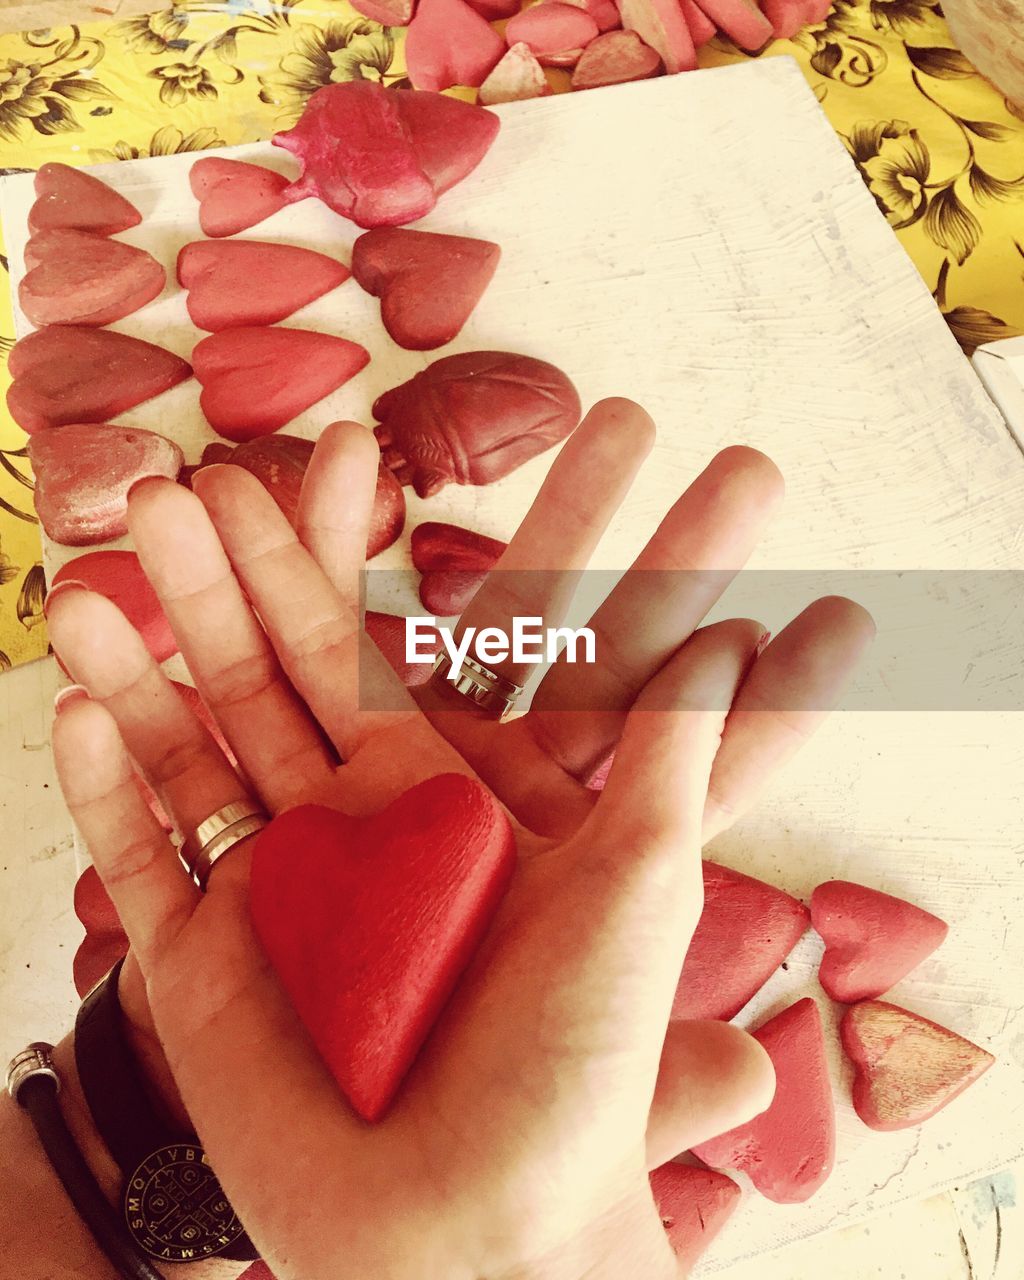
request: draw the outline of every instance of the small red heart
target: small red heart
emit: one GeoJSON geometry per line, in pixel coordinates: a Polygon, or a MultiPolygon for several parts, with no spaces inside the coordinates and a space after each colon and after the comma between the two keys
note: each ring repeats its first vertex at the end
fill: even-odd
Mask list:
{"type": "Polygon", "coordinates": [[[215,332],[233,327],[274,324],[343,283],[351,275],[347,266],[321,253],[294,246],[255,241],[206,241],[185,244],[177,259],[177,281],[188,291],[187,310],[196,327],[215,332]]]}
{"type": "Polygon", "coordinates": [[[325,86],[312,95],[296,127],[273,138],[273,143],[293,153],[303,165],[302,177],[287,187],[284,197],[290,202],[316,196],[338,213],[367,228],[399,225],[421,218],[432,210],[439,196],[467,176],[481,161],[499,131],[498,117],[483,108],[440,94],[390,88],[362,79],[325,86]]]}
{"type": "Polygon", "coordinates": [[[55,229],[75,229],[103,236],[112,235],[138,225],[143,221],[138,210],[121,195],[99,179],[88,173],[61,163],[52,162],[42,165],[35,175],[34,188],[37,197],[29,212],[28,225],[32,234],[55,229]]]}
{"type": "Polygon", "coordinates": [[[714,1168],[733,1168],[747,1173],[758,1192],[776,1203],[797,1203],[807,1200],[827,1179],[833,1169],[835,1150],[835,1116],[820,1015],[815,1001],[807,997],[790,1006],[752,1033],[770,1056],[776,1072],[776,1092],[770,1108],[755,1119],[694,1148],[693,1154],[714,1168]]]}
{"type": "Polygon", "coordinates": [[[560,3],[556,0],[547,0],[546,3],[522,10],[509,21],[505,33],[507,44],[526,43],[542,65],[566,67],[575,66],[587,45],[599,36],[598,24],[591,15],[582,8],[570,3],[560,3]]]}
{"type": "Polygon", "coordinates": [[[840,1028],[843,1047],[855,1068],[852,1102],[863,1123],[878,1131],[895,1131],[919,1124],[939,1112],[983,1074],[996,1061],[992,1054],[948,1029],[907,1010],[882,1001],[869,1000],[854,1005],[845,1013],[840,1028]]]}
{"type": "Polygon", "coordinates": [[[64,545],[83,546],[111,540],[127,533],[127,495],[134,482],[145,476],[177,477],[185,459],[177,444],[156,433],[114,424],[73,424],[34,433],[27,448],[35,479],[35,508],[44,529],[53,540],[64,545]]]}
{"type": "Polygon", "coordinates": [[[191,366],[184,360],[161,347],[112,330],[82,326],[49,325],[18,340],[10,354],[7,367],[14,381],[6,397],[11,416],[27,432],[68,424],[106,422],[129,409],[160,394],[191,376],[191,366]]]}
{"type": "Polygon", "coordinates": [[[584,90],[645,79],[656,75],[662,66],[658,53],[645,44],[634,31],[608,31],[598,37],[585,48],[573,71],[572,86],[574,90],[584,90]]]}
{"type": "Polygon", "coordinates": [[[104,550],[85,553],[67,562],[54,573],[51,589],[64,580],[76,581],[113,602],[136,629],[156,662],[161,662],[178,651],[178,644],[158,598],[135,553],[124,550],[104,550]]]}
{"type": "Polygon", "coordinates": [[[438,91],[457,85],[480,86],[505,52],[505,43],[488,20],[463,0],[419,0],[417,10],[408,30],[405,47],[406,65],[409,78],[417,90],[438,91]]]}
{"type": "Polygon", "coordinates": [[[278,816],[260,835],[253,852],[250,898],[255,930],[295,1008],[331,1072],[357,1112],[371,1122],[382,1117],[484,935],[508,885],[515,863],[515,841],[505,812],[485,788],[465,776],[447,773],[417,785],[373,817],[353,817],[319,806],[302,806],[278,816]]]}
{"type": "Polygon", "coordinates": [[[733,1180],[718,1172],[694,1166],[669,1162],[650,1173],[650,1185],[664,1226],[677,1257],[688,1272],[713,1241],[737,1207],[742,1196],[741,1189],[733,1180]]]}
{"type": "Polygon", "coordinates": [[[422,575],[419,590],[420,599],[426,609],[436,616],[446,617],[460,615],[507,547],[506,543],[455,525],[438,522],[424,522],[414,530],[411,537],[411,552],[414,566],[422,575]]]}
{"type": "Polygon", "coordinates": [[[259,223],[285,206],[284,190],[289,184],[289,179],[276,171],[261,166],[219,157],[202,157],[190,169],[190,187],[200,204],[199,219],[203,234],[212,237],[226,237],[259,223]]]}
{"type": "Polygon", "coordinates": [[[676,1019],[731,1019],[766,982],[807,929],[810,914],[802,903],[776,887],[710,861],[703,862],[704,907],[689,948],[676,993],[672,1015],[676,1019]]]}
{"type": "MultiPolygon", "coordinates": [[[[406,661],[406,617],[370,610],[365,612],[364,625],[366,632],[406,687],[415,687],[425,684],[432,677],[432,667],[430,663],[410,663],[406,661]]],[[[425,628],[421,628],[421,648],[426,647],[426,637],[431,639],[431,662],[441,647],[442,642],[439,631],[430,632],[425,628]]]]}
{"type": "Polygon", "coordinates": [[[360,345],[335,336],[312,331],[268,326],[235,328],[216,333],[200,341],[193,351],[194,374],[203,386],[200,403],[208,422],[223,437],[242,442],[273,432],[346,383],[369,362],[369,353],[360,345]]]}
{"type": "Polygon", "coordinates": [[[943,920],[904,900],[852,882],[836,880],[817,886],[811,897],[811,923],[826,944],[818,975],[823,988],[831,998],[848,1004],[880,996],[912,971],[945,940],[949,928],[943,920]]]}
{"type": "Polygon", "coordinates": [[[353,248],[352,273],[362,288],[381,299],[381,316],[385,329],[398,345],[411,350],[433,349],[453,340],[463,327],[495,273],[501,252],[498,244],[476,239],[395,228],[378,228],[359,237],[353,248]]]}
{"type": "Polygon", "coordinates": [[[24,254],[27,272],[18,286],[19,302],[26,317],[37,327],[53,324],[105,325],[129,316],[160,294],[166,281],[166,270],[148,252],[123,242],[76,230],[52,230],[39,233],[29,241],[24,254]]]}

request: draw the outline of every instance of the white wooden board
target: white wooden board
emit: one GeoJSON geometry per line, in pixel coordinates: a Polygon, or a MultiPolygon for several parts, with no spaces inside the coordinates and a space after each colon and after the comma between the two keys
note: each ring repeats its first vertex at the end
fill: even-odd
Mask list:
{"type": "MultiPolygon", "coordinates": [[[[445,198],[421,227],[499,240],[505,252],[497,276],[461,337],[444,352],[499,347],[549,358],[573,376],[586,403],[606,394],[633,395],[653,412],[661,432],[655,455],[597,554],[600,566],[621,571],[671,501],[719,447],[743,441],[770,452],[788,478],[789,503],[753,563],[770,569],[1008,569],[1021,567],[1024,462],[793,62],[777,60],[502,108],[503,132],[476,174],[445,198]]],[[[1020,1015],[1021,769],[1024,762],[1019,715],[886,711],[841,712],[756,814],[714,844],[712,855],[805,895],[821,880],[841,874],[908,895],[951,920],[952,934],[942,950],[896,990],[897,998],[993,1048],[1001,1060],[985,1080],[922,1130],[882,1137],[863,1129],[848,1104],[848,1069],[834,1053],[841,1161],[834,1177],[810,1204],[781,1209],[751,1194],[703,1266],[710,1273],[773,1246],[821,1231],[1008,1162],[1023,1150],[1024,1028],[1020,1015]]],[[[374,357],[364,373],[287,428],[312,437],[332,417],[368,418],[373,397],[436,358],[397,350],[379,327],[375,303],[350,282],[288,322],[353,337],[374,357]]],[[[146,221],[126,237],[172,265],[179,247],[200,233],[186,175],[195,157],[177,156],[97,167],[95,171],[137,203],[146,221]]],[[[452,489],[424,504],[411,496],[408,528],[424,518],[451,519],[500,536],[510,534],[551,462],[546,454],[490,489],[452,489]]],[[[356,229],[308,201],[243,234],[347,253],[356,229]]],[[[212,434],[202,421],[192,381],[125,417],[179,439],[193,462],[212,434]]],[[[188,356],[198,336],[174,287],[157,302],[118,326],[188,356]]],[[[809,938],[740,1020],[745,1025],[805,993],[818,996],[815,943],[809,938]]],[[[30,178],[10,177],[0,193],[14,280],[21,274],[30,178]]],[[[264,143],[225,152],[291,172],[288,156],[264,143]]],[[[408,561],[407,537],[378,563],[399,568],[408,561]]],[[[416,601],[410,587],[388,603],[411,612],[416,601]]],[[[47,546],[50,570],[74,552],[47,546]]]]}

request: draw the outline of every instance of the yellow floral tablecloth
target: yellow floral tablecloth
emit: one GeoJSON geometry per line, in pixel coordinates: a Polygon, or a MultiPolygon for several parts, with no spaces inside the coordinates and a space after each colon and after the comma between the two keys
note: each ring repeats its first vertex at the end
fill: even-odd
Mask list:
{"type": "MultiPolygon", "coordinates": [[[[363,19],[343,0],[187,0],[150,16],[0,37],[0,167],[7,171],[33,169],[49,159],[80,164],[175,153],[263,139],[294,122],[308,97],[322,85],[362,76],[404,86],[403,32],[363,19]]],[[[838,0],[826,22],[771,46],[759,56],[794,55],[882,210],[927,282],[958,339],[967,347],[1024,332],[1024,113],[1008,104],[954,47],[937,0],[838,0]]],[[[42,656],[47,649],[41,608],[44,586],[23,435],[4,412],[0,418],[0,668],[42,656]]],[[[725,65],[746,58],[727,41],[716,40],[701,52],[701,66],[725,65]]],[[[13,329],[8,291],[0,285],[0,357],[11,348],[13,329]]],[[[555,89],[569,88],[565,72],[550,73],[555,89]]],[[[7,391],[6,367],[0,373],[0,391],[7,391]]]]}

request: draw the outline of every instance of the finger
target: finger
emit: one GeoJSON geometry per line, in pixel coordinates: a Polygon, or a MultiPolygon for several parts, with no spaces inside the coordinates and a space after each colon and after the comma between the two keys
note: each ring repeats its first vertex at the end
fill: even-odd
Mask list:
{"type": "Polygon", "coordinates": [[[666,1035],[646,1135],[648,1169],[654,1169],[696,1145],[747,1122],[770,1107],[775,1091],[775,1072],[768,1054],[751,1035],[729,1023],[714,1021],[671,1021],[666,1035]]]}
{"type": "MultiPolygon", "coordinates": [[[[333,758],[315,723],[290,685],[263,630],[243,594],[201,500],[178,483],[151,478],[134,486],[129,503],[129,524],[141,562],[162,603],[200,693],[223,732],[241,766],[271,809],[285,808],[326,783],[333,768],[333,758]]],[[[197,492],[204,492],[208,482],[205,471],[193,478],[197,492]]],[[[277,505],[254,477],[248,477],[276,512],[277,505]]],[[[245,474],[239,467],[215,468],[245,474]]]]}
{"type": "MultiPolygon", "coordinates": [[[[361,627],[358,610],[341,596],[301,542],[279,508],[257,479],[238,467],[213,465],[196,476],[196,486],[240,584],[259,615],[288,678],[346,761],[373,737],[400,730],[413,741],[428,728],[409,692],[361,627]]],[[[366,548],[361,549],[353,575],[362,569],[366,548]]]]}
{"type": "Polygon", "coordinates": [[[62,590],[51,598],[48,619],[51,641],[68,671],[113,716],[124,744],[156,792],[181,833],[188,835],[220,807],[239,801],[252,801],[251,795],[215,741],[152,658],[140,636],[113,602],[98,594],[74,587],[62,590]]]}
{"type": "Polygon", "coordinates": [[[827,597],[814,602],[786,627],[757,660],[743,684],[725,726],[722,744],[716,757],[709,786],[704,821],[704,842],[721,832],[754,803],[772,777],[801,748],[835,704],[876,632],[871,616],[855,602],[839,597],[827,597]]]}
{"type": "Polygon", "coordinates": [[[297,529],[299,539],[316,561],[344,603],[356,613],[361,610],[361,581],[374,502],[380,452],[372,433],[360,424],[348,421],[329,424],[318,440],[303,482],[298,506],[297,529]]]}
{"type": "MultiPolygon", "coordinates": [[[[456,640],[469,628],[494,627],[511,636],[514,618],[541,618],[547,626],[557,625],[567,611],[582,572],[613,515],[617,511],[654,442],[654,424],[642,407],[626,399],[610,398],[595,405],[558,454],[538,494],[502,556],[464,612],[455,631],[456,640]]],[[[459,696],[439,680],[426,685],[420,701],[426,706],[458,705],[459,696]]],[[[516,682],[522,684],[532,664],[517,664],[510,659],[503,662],[486,661],[487,667],[516,682]]]]}
{"type": "Polygon", "coordinates": [[[541,682],[524,725],[560,765],[573,776],[585,779],[607,756],[621,736],[625,715],[640,689],[700,623],[747,560],[783,495],[783,479],[774,464],[757,450],[737,446],[720,452],[673,506],[649,542],[588,624],[595,634],[596,664],[555,663],[541,682]]]}
{"type": "Polygon", "coordinates": [[[57,716],[52,737],[57,772],[69,810],[85,842],[131,942],[144,963],[162,951],[180,934],[197,905],[199,894],[184,873],[174,847],[147,806],[137,786],[134,769],[113,715],[102,705],[85,697],[69,701],[57,716]]]}

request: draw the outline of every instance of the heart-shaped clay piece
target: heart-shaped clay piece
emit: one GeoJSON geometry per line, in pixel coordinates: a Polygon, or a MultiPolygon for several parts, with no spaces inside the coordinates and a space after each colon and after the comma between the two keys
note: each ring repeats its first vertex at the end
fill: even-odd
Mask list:
{"type": "Polygon", "coordinates": [[[739,1204],[742,1194],[740,1187],[731,1179],[716,1171],[670,1161],[650,1173],[651,1188],[667,1234],[680,1263],[688,1271],[711,1244],[739,1204]]]}
{"type": "Polygon", "coordinates": [[[772,24],[752,0],[694,0],[712,23],[740,48],[749,52],[757,52],[774,38],[772,24]]]}
{"type": "Polygon", "coordinates": [[[563,2],[584,10],[595,22],[600,33],[621,29],[621,18],[615,0],[563,0],[563,2]]]}
{"type": "Polygon", "coordinates": [[[336,212],[365,228],[400,225],[421,218],[432,210],[439,196],[467,176],[479,164],[500,129],[497,116],[483,108],[435,93],[387,89],[375,82],[361,79],[322,87],[309,100],[296,127],[273,137],[273,143],[292,152],[303,165],[302,177],[285,190],[285,199],[295,201],[316,195],[336,212]]]}
{"type": "Polygon", "coordinates": [[[72,424],[35,433],[29,440],[28,453],[35,478],[35,507],[42,526],[51,539],[64,545],[83,546],[111,540],[127,533],[127,495],[134,482],[148,475],[176,479],[185,460],[178,445],[157,433],[115,424],[72,424]]]}
{"type": "Polygon", "coordinates": [[[710,1166],[745,1171],[760,1194],[777,1203],[797,1203],[805,1201],[821,1187],[833,1169],[835,1150],[835,1116],[820,1015],[815,1001],[807,997],[790,1006],[752,1033],[770,1056],[776,1073],[776,1092],[770,1108],[751,1121],[694,1148],[693,1154],[710,1166]]]}
{"type": "Polygon", "coordinates": [[[26,317],[37,327],[53,324],[105,325],[129,316],[160,294],[166,281],[165,269],[146,251],[116,240],[77,230],[52,230],[39,233],[28,242],[25,253],[27,272],[18,287],[19,304],[26,317]]]}
{"type": "Polygon", "coordinates": [[[905,1009],[886,1002],[871,1000],[856,1004],[845,1012],[840,1028],[843,1047],[854,1067],[853,1104],[861,1120],[872,1129],[885,1132],[898,1130],[920,1124],[944,1108],[991,1067],[996,1058],[981,1047],[942,1026],[905,1009]]]}
{"type": "Polygon", "coordinates": [[[818,975],[822,986],[831,998],[848,1004],[882,995],[913,970],[943,942],[949,930],[945,921],[902,899],[853,882],[838,880],[820,884],[811,896],[811,923],[826,944],[818,975]]]}
{"type": "MultiPolygon", "coordinates": [[[[717,28],[698,6],[695,0],[679,0],[681,8],[692,38],[695,48],[700,49],[717,34],[717,28]]],[[[770,0],[766,0],[765,5],[766,13],[770,0]]]]}
{"type": "Polygon", "coordinates": [[[513,43],[479,88],[478,100],[481,105],[490,106],[507,102],[528,100],[549,95],[553,92],[543,69],[527,43],[513,43]]]}
{"type": "Polygon", "coordinates": [[[30,334],[16,343],[10,354],[7,367],[14,381],[7,394],[8,407],[14,420],[28,433],[65,424],[105,422],[191,377],[192,367],[183,359],[154,344],[107,329],[82,326],[49,326],[30,334]]]}
{"type": "MultiPolygon", "coordinates": [[[[296,527],[301,486],[314,449],[314,442],[282,433],[275,433],[233,447],[220,443],[211,443],[204,451],[199,466],[190,469],[191,474],[209,465],[229,463],[243,467],[258,478],[271,494],[292,525],[296,527]]],[[[406,505],[403,489],[382,461],[378,467],[377,484],[368,537],[367,559],[374,557],[397,540],[404,526],[406,505]]]]}
{"type": "Polygon", "coordinates": [[[414,566],[421,574],[419,597],[425,608],[434,616],[449,617],[461,614],[506,548],[507,543],[455,525],[439,522],[425,522],[414,528],[411,539],[411,553],[414,566]]]}
{"type": "Polygon", "coordinates": [[[697,60],[693,40],[677,0],[617,0],[623,27],[636,32],[647,45],[656,51],[670,74],[697,69],[697,60]]]}
{"type": "Polygon", "coordinates": [[[283,194],[290,180],[276,171],[258,165],[216,157],[203,157],[195,162],[190,171],[190,187],[200,204],[199,219],[204,236],[226,237],[257,224],[284,207],[287,202],[283,194]]]}
{"type": "Polygon", "coordinates": [[[183,247],[177,259],[177,281],[188,291],[187,310],[196,327],[214,332],[230,328],[274,324],[343,283],[351,274],[345,265],[321,253],[299,247],[248,240],[227,241],[210,240],[193,242],[183,247]]]}
{"type": "Polygon", "coordinates": [[[599,29],[595,20],[584,9],[554,0],[544,0],[546,2],[523,10],[508,22],[505,33],[506,42],[510,47],[517,43],[526,43],[543,66],[572,67],[577,62],[586,46],[598,36],[599,29]]]}
{"type": "Polygon", "coordinates": [[[208,422],[221,435],[240,443],[277,430],[308,408],[346,383],[369,362],[369,353],[358,344],[336,336],[305,330],[269,326],[236,328],[215,333],[199,342],[193,352],[194,373],[203,386],[200,403],[208,422]]]}
{"type": "Polygon", "coordinates": [[[352,7],[359,13],[386,26],[398,27],[407,26],[411,22],[416,6],[416,0],[350,0],[352,7]]]}
{"type": "MultiPolygon", "coordinates": [[[[407,661],[406,634],[407,617],[370,610],[366,610],[364,620],[365,630],[406,687],[415,687],[425,684],[432,677],[432,666],[427,663],[411,663],[407,661]]],[[[440,633],[434,629],[431,648],[432,660],[440,650],[442,643],[440,633]]],[[[430,634],[424,626],[419,633],[423,638],[430,634]]]]}
{"type": "Polygon", "coordinates": [[[572,89],[583,90],[645,79],[657,74],[661,68],[661,60],[658,53],[645,44],[634,31],[612,31],[597,37],[583,52],[573,71],[572,89]]]}
{"type": "Polygon", "coordinates": [[[479,86],[502,57],[506,47],[501,37],[483,16],[463,0],[419,0],[416,14],[408,29],[405,48],[407,71],[412,84],[419,90],[440,91],[456,85],[479,86]]]}
{"type": "Polygon", "coordinates": [[[505,20],[519,11],[522,0],[466,0],[472,8],[490,23],[505,20]]]}
{"type": "Polygon", "coordinates": [[[85,553],[67,562],[54,573],[51,589],[64,580],[77,581],[90,590],[107,597],[117,606],[139,633],[155,661],[160,663],[178,651],[178,644],[158,598],[135,553],[127,550],[103,550],[85,553]]]}
{"type": "Polygon", "coordinates": [[[250,902],[255,931],[294,1006],[331,1073],[357,1112],[371,1122],[383,1117],[423,1043],[479,945],[507,889],[515,863],[515,840],[504,810],[484,787],[464,775],[444,774],[417,785],[373,817],[351,817],[326,807],[305,805],[280,814],[260,835],[253,850],[250,902]]]}
{"type": "Polygon", "coordinates": [[[59,162],[49,162],[40,167],[34,180],[36,199],[29,211],[28,224],[30,232],[34,234],[55,229],[75,229],[103,236],[112,235],[139,225],[142,220],[140,213],[131,203],[105,183],[91,174],[59,162]]]}
{"type": "Polygon", "coordinates": [[[768,980],[807,929],[810,917],[807,908],[796,899],[770,884],[707,860],[703,863],[704,907],[685,959],[671,1015],[676,1019],[731,1019],[768,980]]]}
{"type": "Polygon", "coordinates": [[[420,497],[429,497],[450,482],[481,485],[494,482],[569,435],[580,421],[580,396],[566,375],[554,366],[531,357],[490,351],[455,354],[435,361],[413,378],[379,396],[372,409],[380,424],[375,430],[384,461],[402,484],[412,484],[420,497]]]}
{"type": "Polygon", "coordinates": [[[502,251],[496,243],[476,239],[388,227],[369,231],[357,239],[352,252],[352,274],[363,289],[381,299],[381,315],[384,326],[395,342],[406,349],[423,350],[439,347],[457,336],[493,277],[502,251]]]}

